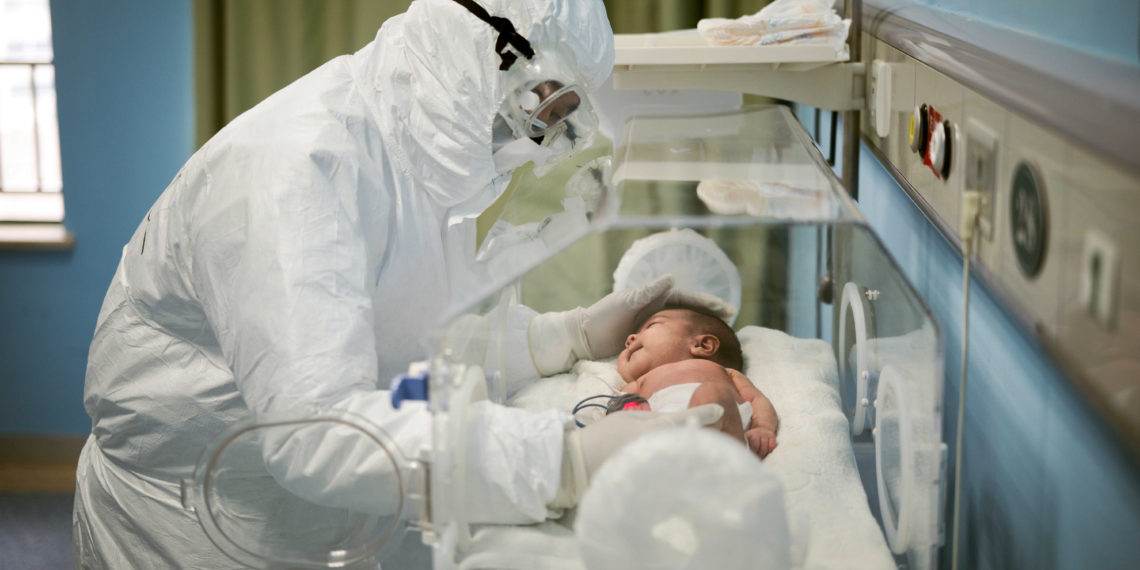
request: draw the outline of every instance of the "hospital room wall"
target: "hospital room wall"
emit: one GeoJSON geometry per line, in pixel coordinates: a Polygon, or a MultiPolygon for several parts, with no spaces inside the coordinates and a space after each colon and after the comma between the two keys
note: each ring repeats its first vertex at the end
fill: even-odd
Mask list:
{"type": "Polygon", "coordinates": [[[72,251],[0,251],[0,434],[86,434],[91,422],[83,409],[82,396],[87,353],[102,300],[124,245],[154,200],[193,151],[193,103],[191,21],[191,0],[103,0],[51,0],[66,219],[65,224],[76,240],[72,251]]]}
{"type": "Polygon", "coordinates": [[[900,5],[911,4],[924,6],[1044,38],[1070,48],[1128,63],[1137,63],[1140,59],[1140,44],[1138,36],[1140,24],[1140,5],[1134,0],[1036,0],[1031,2],[1003,0],[896,0],[889,3],[900,5]]]}
{"type": "MultiPolygon", "coordinates": [[[[1134,539],[1140,532],[1140,478],[1137,467],[1050,357],[1015,322],[988,287],[976,279],[971,279],[963,471],[959,567],[975,569],[1036,568],[1129,568],[1140,558],[1140,548],[1134,539]]],[[[944,432],[949,449],[948,480],[952,480],[961,372],[963,259],[921,211],[865,145],[860,150],[859,208],[940,322],[945,342],[944,432]]],[[[816,129],[814,108],[797,105],[797,114],[810,134],[816,129]]],[[[825,153],[833,124],[825,111],[819,125],[825,153]]],[[[942,567],[949,567],[951,535],[948,529],[942,567]]],[[[836,171],[841,173],[841,139],[837,151],[836,171]]],[[[953,491],[947,493],[947,510],[952,509],[953,491]]]]}

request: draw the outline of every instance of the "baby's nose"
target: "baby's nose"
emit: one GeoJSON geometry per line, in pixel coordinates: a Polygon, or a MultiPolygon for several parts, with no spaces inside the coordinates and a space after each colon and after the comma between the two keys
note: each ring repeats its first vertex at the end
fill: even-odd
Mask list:
{"type": "Polygon", "coordinates": [[[636,338],[636,334],[630,334],[627,338],[625,343],[625,347],[628,348],[629,347],[635,342],[636,338]]]}

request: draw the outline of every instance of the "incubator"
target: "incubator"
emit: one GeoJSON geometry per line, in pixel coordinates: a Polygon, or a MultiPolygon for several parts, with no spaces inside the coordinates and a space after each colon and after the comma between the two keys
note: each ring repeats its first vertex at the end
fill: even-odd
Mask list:
{"type": "MultiPolygon", "coordinates": [[[[780,500],[765,500],[753,542],[744,538],[729,546],[741,567],[764,567],[753,555],[762,535],[787,537],[778,566],[825,568],[934,568],[943,542],[945,463],[942,424],[943,339],[939,326],[866,223],[807,134],[785,106],[772,105],[701,114],[632,117],[609,152],[546,175],[566,180],[561,193],[514,191],[482,242],[466,297],[438,328],[430,362],[411,376],[427,380],[427,403],[405,400],[400,406],[429,406],[433,425],[431,451],[397,449],[385,433],[347,412],[316,411],[271,425],[238,426],[203,456],[194,482],[185,485],[185,505],[195,509],[215,544],[245,564],[264,567],[366,567],[377,563],[411,525],[432,548],[435,568],[598,567],[582,539],[596,513],[567,512],[538,525],[477,525],[464,513],[463,471],[481,458],[465,457],[466,415],[481,400],[532,409],[555,408],[567,412],[583,393],[607,390],[606,361],[581,363],[568,373],[538,380],[513,393],[505,382],[507,315],[520,304],[540,312],[587,306],[608,293],[671,273],[679,286],[715,295],[737,308],[733,323],[744,348],[746,375],[770,399],[781,417],[777,448],[764,461],[701,461],[700,468],[739,485],[741,502],[778,489],[780,500]],[[320,505],[306,498],[306,490],[273,487],[281,469],[304,470],[264,451],[287,449],[292,435],[314,429],[356,433],[358,445],[346,449],[307,449],[313,463],[353,481],[353,494],[324,488],[320,505]],[[281,529],[252,535],[244,523],[267,506],[281,529]]],[[[702,535],[671,532],[701,519],[706,526],[729,522],[690,517],[684,480],[660,473],[673,491],[652,497],[667,520],[646,521],[663,547],[697,557],[702,535]]],[[[588,491],[582,508],[603,498],[610,507],[645,504],[644,498],[615,492],[600,475],[588,491]]],[[[648,561],[653,541],[634,544],[648,561]]],[[[679,567],[702,567],[698,557],[679,567]]]]}

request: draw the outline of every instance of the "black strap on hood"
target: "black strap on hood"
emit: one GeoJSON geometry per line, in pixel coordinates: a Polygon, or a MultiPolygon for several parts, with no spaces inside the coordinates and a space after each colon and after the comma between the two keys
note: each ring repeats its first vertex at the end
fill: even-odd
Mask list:
{"type": "Polygon", "coordinates": [[[473,0],[454,0],[477,17],[492,26],[499,33],[495,48],[502,60],[499,70],[508,70],[517,59],[518,55],[506,49],[508,44],[528,59],[532,58],[535,53],[528,40],[517,32],[511,21],[505,18],[490,15],[487,10],[473,0]]]}

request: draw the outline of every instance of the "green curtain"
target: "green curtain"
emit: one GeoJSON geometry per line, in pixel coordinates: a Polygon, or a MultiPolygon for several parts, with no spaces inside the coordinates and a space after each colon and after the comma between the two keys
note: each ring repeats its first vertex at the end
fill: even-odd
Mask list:
{"type": "Polygon", "coordinates": [[[755,13],[768,4],[770,0],[606,0],[605,4],[614,33],[648,33],[680,29],[695,28],[701,18],[716,17],[735,18],[743,15],[755,13]]]}
{"type": "Polygon", "coordinates": [[[410,0],[194,0],[196,131],[198,147],[232,119],[269,95],[335,56],[354,52],[372,40],[384,20],[407,9],[410,0]]]}
{"type": "MultiPolygon", "coordinates": [[[[388,18],[405,10],[411,0],[194,0],[197,142],[199,146],[230,120],[277,90],[335,56],[353,52],[372,40],[381,23],[388,18]]],[[[770,0],[607,0],[605,4],[615,33],[643,33],[695,27],[701,17],[735,17],[756,12],[770,0]]]]}

